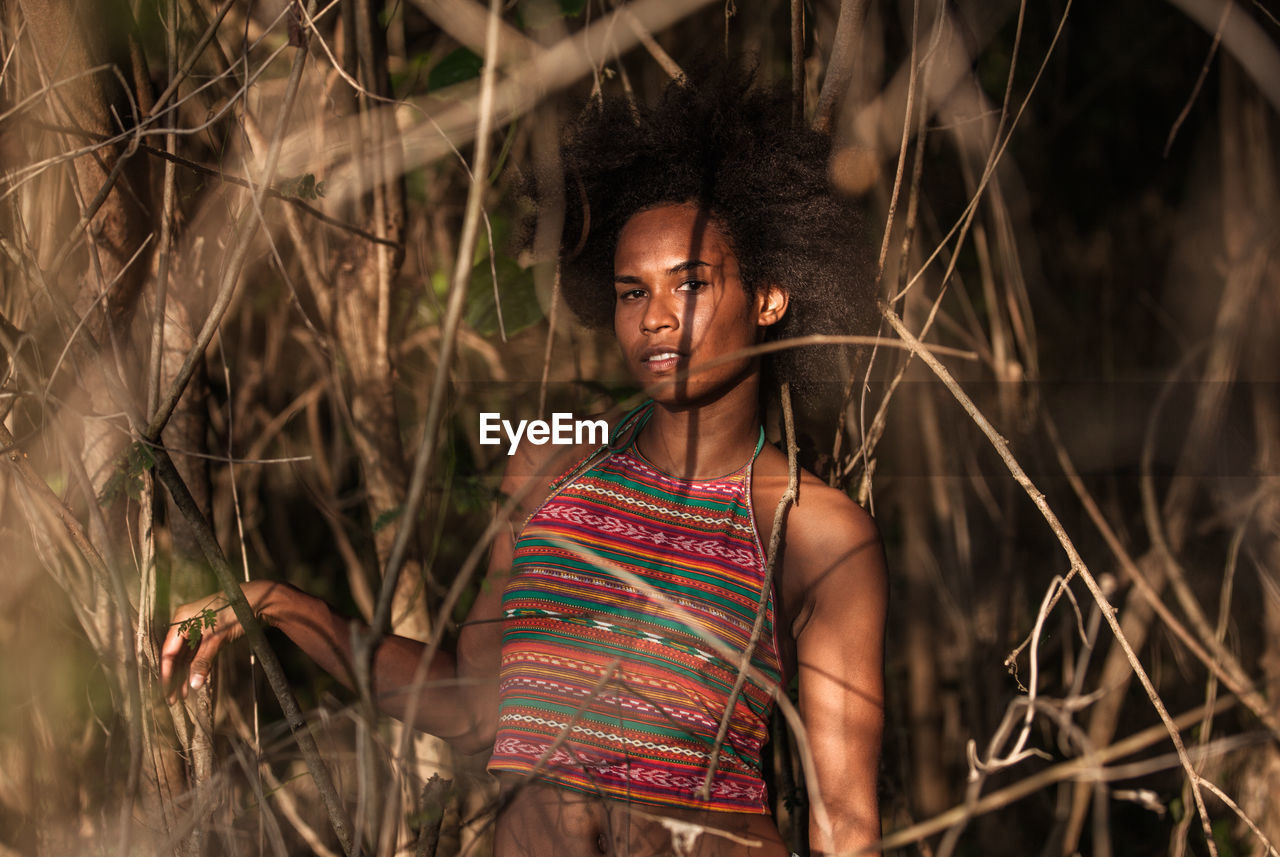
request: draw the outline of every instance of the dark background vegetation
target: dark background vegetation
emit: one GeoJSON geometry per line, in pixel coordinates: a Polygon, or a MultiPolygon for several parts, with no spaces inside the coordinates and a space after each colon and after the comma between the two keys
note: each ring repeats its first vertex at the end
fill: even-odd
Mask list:
{"type": "MultiPolygon", "coordinates": [[[[763,82],[792,83],[791,23],[801,15],[803,118],[833,133],[832,178],[867,211],[887,310],[931,347],[971,400],[970,412],[888,325],[840,425],[806,424],[807,458],[876,513],[889,551],[892,589],[882,807],[890,854],[1262,854],[1280,838],[1280,500],[1278,83],[1280,12],[1270,0],[1023,4],[1000,2],[633,3],[575,0],[499,3],[507,33],[496,55],[497,107],[491,133],[475,147],[486,11],[472,0],[294,5],[275,2],[6,0],[0,3],[0,468],[0,853],[342,853],[335,817],[365,850],[485,854],[490,789],[480,761],[396,729],[269,634],[285,668],[273,681],[247,666],[248,646],[223,659],[213,692],[169,708],[156,687],[155,646],[175,605],[220,587],[213,569],[290,581],[370,619],[387,569],[401,569],[389,619],[399,633],[451,637],[475,587],[446,596],[489,523],[505,450],[477,445],[477,414],[600,413],[633,397],[608,341],[574,327],[555,293],[553,205],[524,250],[518,186],[531,170],[554,169],[559,128],[600,88],[650,101],[682,66],[752,56],[763,82]],[[291,688],[335,783],[316,781],[316,760],[292,736],[276,691],[291,688]],[[1104,595],[1151,686],[1144,689],[1098,602],[1104,595]],[[1180,720],[1182,761],[1156,708],[1180,720]],[[979,414],[1007,441],[1007,449],[978,430],[979,414]],[[588,55],[574,46],[613,22],[588,55]],[[465,288],[455,327],[447,306],[465,288]]],[[[772,762],[782,825],[803,846],[794,738],[780,730],[772,762]]],[[[833,367],[830,396],[844,397],[849,379],[833,367]]]]}

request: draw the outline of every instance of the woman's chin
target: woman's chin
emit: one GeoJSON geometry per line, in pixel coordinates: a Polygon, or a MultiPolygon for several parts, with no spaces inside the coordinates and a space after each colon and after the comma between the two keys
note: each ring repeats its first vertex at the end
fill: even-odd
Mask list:
{"type": "Polygon", "coordinates": [[[691,383],[688,379],[671,377],[663,380],[642,385],[647,396],[660,406],[668,410],[679,411],[699,408],[714,404],[732,394],[737,385],[723,384],[691,383]]]}
{"type": "Polygon", "coordinates": [[[649,382],[643,385],[646,395],[657,403],[666,407],[681,407],[690,405],[693,400],[687,382],[672,377],[649,382]]]}
{"type": "Polygon", "coordinates": [[[754,406],[758,392],[759,377],[757,364],[745,361],[742,366],[725,366],[702,370],[655,373],[646,372],[632,373],[633,378],[644,390],[647,396],[663,407],[675,410],[682,410],[710,405],[724,399],[733,399],[739,393],[754,406]]]}

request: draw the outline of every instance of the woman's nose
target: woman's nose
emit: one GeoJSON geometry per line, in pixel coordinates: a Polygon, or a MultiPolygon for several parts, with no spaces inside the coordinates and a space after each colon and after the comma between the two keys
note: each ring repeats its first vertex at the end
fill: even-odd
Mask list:
{"type": "Polygon", "coordinates": [[[644,332],[648,333],[657,332],[664,329],[676,330],[681,325],[674,295],[652,294],[646,304],[644,313],[641,321],[644,332]]]}

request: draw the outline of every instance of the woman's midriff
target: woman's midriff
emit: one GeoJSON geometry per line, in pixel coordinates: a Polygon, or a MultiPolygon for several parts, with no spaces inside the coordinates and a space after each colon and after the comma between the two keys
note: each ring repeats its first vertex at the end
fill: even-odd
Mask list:
{"type": "Polygon", "coordinates": [[[495,827],[495,857],[667,857],[676,854],[692,857],[785,857],[788,853],[771,816],[731,812],[714,812],[642,806],[607,800],[510,775],[500,777],[505,797],[495,827]],[[676,838],[693,837],[679,843],[676,838]]]}

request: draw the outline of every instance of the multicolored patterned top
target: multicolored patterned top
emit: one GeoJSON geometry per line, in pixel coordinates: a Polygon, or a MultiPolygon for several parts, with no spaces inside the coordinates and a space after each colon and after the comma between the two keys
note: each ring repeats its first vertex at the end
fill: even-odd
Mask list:
{"type": "Polygon", "coordinates": [[[760,756],[780,673],[772,591],[764,592],[765,559],[750,505],[753,460],[726,477],[702,481],[679,480],[662,473],[642,457],[633,444],[651,410],[644,411],[632,427],[625,421],[608,446],[553,484],[553,495],[531,516],[516,541],[512,575],[504,591],[499,722],[489,770],[535,776],[573,790],[649,805],[760,813],[769,812],[760,756]],[[748,678],[736,702],[707,800],[700,795],[720,724],[737,676],[737,661],[747,645],[762,601],[765,621],[751,661],[764,680],[748,678]],[[721,658],[704,638],[720,640],[733,654],[721,658]],[[629,439],[618,449],[613,445],[630,429],[629,439]]]}

